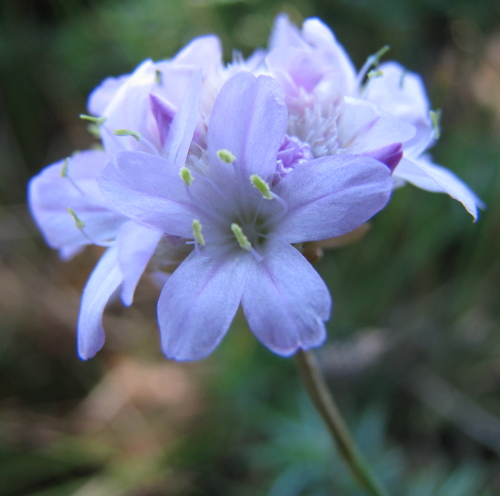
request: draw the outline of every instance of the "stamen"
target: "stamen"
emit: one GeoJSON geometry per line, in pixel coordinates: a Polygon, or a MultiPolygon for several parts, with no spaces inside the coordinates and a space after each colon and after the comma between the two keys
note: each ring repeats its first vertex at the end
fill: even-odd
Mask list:
{"type": "MultiPolygon", "coordinates": [[[[69,174],[69,164],[71,157],[68,157],[64,160],[63,165],[61,171],[61,177],[65,179],[68,179],[72,185],[79,193],[83,195],[84,193],[80,187],[77,184],[71,177],[69,174]]],[[[75,152],[73,155],[74,155],[80,152],[75,152]]]]}
{"type": "MultiPolygon", "coordinates": [[[[243,176],[242,169],[241,167],[235,166],[234,168],[235,176],[235,180],[236,186],[239,192],[239,196],[243,198],[246,194],[246,190],[245,188],[244,181],[246,181],[246,177],[243,176]]],[[[217,150],[217,155],[222,162],[229,164],[233,164],[236,158],[229,150],[225,149],[217,150]]],[[[247,210],[247,206],[243,203],[242,207],[245,212],[247,210]]],[[[248,214],[248,212],[245,213],[248,214]]]]}
{"type": "Polygon", "coordinates": [[[155,81],[157,85],[161,86],[163,81],[162,75],[161,71],[157,70],[156,69],[155,76],[155,81]]]}
{"type": "Polygon", "coordinates": [[[286,215],[284,214],[288,213],[288,206],[286,202],[279,196],[277,194],[273,193],[273,198],[276,199],[283,209],[281,215],[286,215]]]}
{"type": "Polygon", "coordinates": [[[249,252],[252,248],[252,246],[248,239],[243,232],[242,228],[238,225],[238,224],[235,223],[231,224],[231,229],[235,236],[241,248],[249,252]]]}
{"type": "Polygon", "coordinates": [[[97,117],[91,116],[84,114],[80,114],[79,116],[81,119],[89,121],[95,124],[100,127],[101,126],[102,126],[107,119],[106,117],[97,117]]]}
{"type": "Polygon", "coordinates": [[[385,45],[374,54],[369,57],[369,60],[371,57],[372,61],[372,65],[376,67],[380,64],[380,59],[390,50],[390,46],[389,45],[385,45]]]}
{"type": "Polygon", "coordinates": [[[155,146],[145,138],[143,136],[140,132],[126,129],[113,130],[113,134],[117,136],[132,136],[136,141],[145,143],[150,149],[155,156],[160,156],[159,152],[155,146]]]}
{"type": "Polygon", "coordinates": [[[61,177],[64,178],[68,177],[68,166],[70,158],[68,157],[64,160],[63,165],[61,171],[61,177]]]}
{"type": "Polygon", "coordinates": [[[85,223],[78,217],[74,210],[70,207],[68,207],[67,210],[73,218],[75,222],[75,227],[76,225],[77,229],[81,230],[85,227],[85,223]]]}
{"type": "Polygon", "coordinates": [[[202,225],[200,221],[198,219],[194,219],[192,223],[193,236],[197,242],[198,243],[203,246],[205,245],[205,240],[202,234],[202,225]]]}
{"type": "Polygon", "coordinates": [[[224,162],[230,164],[234,162],[236,158],[231,152],[225,149],[222,149],[217,151],[217,156],[224,162]]]}
{"type": "Polygon", "coordinates": [[[114,241],[113,239],[102,241],[97,241],[93,239],[86,233],[84,229],[86,224],[82,221],[71,207],[68,207],[67,210],[73,218],[76,227],[89,242],[98,246],[108,247],[112,245],[114,241]]]}
{"type": "Polygon", "coordinates": [[[383,76],[383,72],[382,71],[377,69],[372,69],[374,70],[369,71],[367,75],[368,78],[370,79],[383,76]]]}
{"type": "Polygon", "coordinates": [[[250,246],[250,250],[249,250],[254,257],[258,262],[261,262],[263,260],[263,256],[258,253],[254,248],[250,246]]]}
{"type": "Polygon", "coordinates": [[[436,140],[439,139],[440,135],[440,121],[442,112],[441,109],[439,109],[435,111],[430,110],[429,115],[431,119],[434,132],[434,137],[436,140]]]}
{"type": "Polygon", "coordinates": [[[131,136],[136,139],[136,141],[140,142],[143,138],[141,133],[140,132],[124,129],[119,129],[112,132],[117,136],[131,136]]]}
{"type": "Polygon", "coordinates": [[[190,186],[194,178],[191,172],[187,167],[184,166],[180,169],[179,174],[181,178],[187,186],[190,186]]]}
{"type": "Polygon", "coordinates": [[[361,89],[361,86],[364,79],[371,67],[376,67],[380,64],[380,60],[390,49],[390,45],[386,45],[374,54],[370,55],[367,59],[365,63],[359,72],[356,81],[356,88],[361,89]]]}
{"type": "Polygon", "coordinates": [[[274,199],[274,197],[270,190],[269,184],[265,181],[259,176],[255,174],[254,174],[250,176],[250,180],[255,188],[260,192],[265,199],[270,200],[274,199]]]}

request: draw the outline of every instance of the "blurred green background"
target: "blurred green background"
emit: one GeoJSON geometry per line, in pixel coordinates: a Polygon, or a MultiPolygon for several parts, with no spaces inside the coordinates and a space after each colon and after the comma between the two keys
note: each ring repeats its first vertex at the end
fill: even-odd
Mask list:
{"type": "Polygon", "coordinates": [[[133,308],[112,305],[106,315],[107,341],[103,351],[87,363],[76,357],[74,331],[81,290],[100,252],[92,247],[67,264],[45,245],[29,216],[25,197],[26,181],[45,166],[93,143],[78,115],[85,111],[86,96],[104,77],[130,72],[143,58],[169,58],[194,36],[213,32],[221,37],[228,61],[234,46],[248,56],[255,47],[265,45],[275,14],[285,10],[296,23],[317,15],[331,27],[358,67],[385,43],[393,47],[387,56],[424,75],[434,108],[443,108],[442,138],[433,151],[435,160],[461,176],[489,206],[475,225],[458,202],[408,186],[396,191],[389,206],[373,220],[370,232],[358,243],[328,253],[316,266],[329,285],[335,304],[328,341],[317,353],[331,387],[365,455],[395,496],[459,496],[500,494],[500,2],[494,0],[378,0],[298,0],[287,2],[268,0],[2,0],[0,12],[0,496],[257,495],[281,496],[362,495],[335,450],[299,383],[293,360],[276,357],[256,342],[239,315],[223,344],[207,360],[192,364],[169,363],[159,352],[155,315],[156,291],[147,281],[141,284],[133,308]]]}

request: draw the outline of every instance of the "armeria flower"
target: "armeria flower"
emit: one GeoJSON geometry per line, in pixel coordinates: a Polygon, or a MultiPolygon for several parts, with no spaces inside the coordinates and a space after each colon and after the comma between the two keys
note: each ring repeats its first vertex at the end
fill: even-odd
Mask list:
{"type": "MultiPolygon", "coordinates": [[[[82,116],[95,122],[100,131],[103,147],[103,151],[91,150],[76,153],[47,167],[29,183],[29,203],[33,214],[49,245],[60,250],[61,258],[68,259],[88,244],[108,246],[115,240],[121,227],[128,219],[115,211],[103,197],[98,188],[96,178],[115,152],[127,150],[139,150],[164,156],[172,160],[184,163],[191,141],[193,133],[185,129],[187,116],[181,110],[183,100],[199,99],[201,94],[209,113],[215,99],[213,79],[210,75],[220,73],[221,61],[220,43],[215,36],[206,36],[195,39],[170,61],[155,63],[147,59],[131,74],[105,80],[91,93],[88,103],[89,113],[96,117],[82,116]],[[204,74],[205,85],[201,84],[201,70],[204,74]],[[192,82],[194,73],[198,82],[192,82]],[[75,220],[80,229],[75,229],[75,220]]],[[[204,117],[196,113],[195,129],[202,128],[204,117]]],[[[199,136],[205,133],[200,129],[199,136]]]]}
{"type": "Polygon", "coordinates": [[[423,83],[418,75],[407,71],[398,64],[391,62],[380,65],[376,71],[370,71],[371,67],[379,62],[380,54],[369,57],[366,63],[358,73],[344,50],[328,27],[318,19],[305,19],[301,32],[283,15],[279,15],[276,20],[269,44],[269,52],[265,60],[269,73],[277,79],[284,90],[290,113],[289,134],[295,135],[311,144],[315,156],[324,156],[339,153],[361,153],[381,155],[383,150],[391,150],[391,144],[401,141],[403,158],[394,171],[393,177],[397,186],[407,181],[420,188],[435,192],[444,192],[462,203],[469,213],[476,219],[478,210],[483,204],[465,183],[448,170],[433,163],[426,151],[435,143],[436,125],[432,122],[428,100],[423,83]],[[380,135],[390,139],[383,144],[372,142],[374,124],[381,131],[380,135]],[[358,129],[356,147],[351,147],[351,141],[342,139],[343,129],[351,137],[354,129],[358,129]],[[391,135],[386,131],[396,129],[399,121],[399,136],[391,135]],[[404,123],[413,126],[413,134],[409,133],[404,123]],[[364,116],[363,121],[358,120],[360,115],[364,116]],[[365,106],[370,101],[374,106],[365,106]]]}
{"type": "Polygon", "coordinates": [[[358,81],[351,62],[328,28],[315,18],[304,21],[302,33],[288,21],[287,16],[281,15],[276,20],[269,44],[269,52],[265,59],[267,70],[280,84],[285,94],[285,99],[289,111],[288,134],[308,143],[315,158],[338,154],[364,154],[375,157],[395,168],[402,156],[402,143],[412,138],[415,133],[415,128],[375,105],[362,99],[353,97],[358,81]]]}
{"type": "MultiPolygon", "coordinates": [[[[155,255],[161,255],[161,265],[176,266],[188,255],[189,247],[175,237],[165,235],[163,231],[138,223],[117,210],[102,194],[97,183],[97,178],[112,156],[101,151],[84,151],[67,158],[48,167],[30,181],[29,190],[29,204],[33,215],[50,246],[59,249],[63,258],[69,258],[89,243],[108,247],[92,274],[84,290],[78,323],[78,353],[84,360],[95,354],[105,341],[102,326],[102,314],[111,295],[120,287],[122,300],[125,305],[131,305],[136,286],[152,257],[152,265],[160,265],[155,255]]],[[[197,109],[191,102],[200,100],[201,88],[201,72],[193,75],[187,86],[183,100],[171,123],[163,144],[158,151],[148,140],[147,149],[153,154],[165,157],[180,168],[185,162],[198,119],[197,109]]]]}
{"type": "Polygon", "coordinates": [[[389,195],[391,170],[396,183],[405,180],[432,191],[445,191],[463,203],[474,216],[480,201],[459,179],[445,169],[433,164],[425,153],[434,140],[435,129],[430,117],[427,98],[419,77],[411,73],[401,76],[402,68],[393,63],[381,65],[382,75],[363,84],[373,56],[357,75],[352,63],[329,29],[317,19],[306,19],[301,32],[283,16],[278,16],[268,51],[258,49],[248,61],[237,55],[232,65],[222,67],[220,41],[214,36],[197,37],[172,59],[160,62],[144,61],[132,74],[105,80],[90,96],[88,106],[101,135],[103,151],[83,151],[48,167],[31,181],[29,203],[34,216],[48,243],[68,259],[90,243],[108,247],[84,289],[78,325],[78,352],[83,359],[93,356],[103,344],[102,313],[110,297],[118,289],[124,304],[130,306],[137,283],[148,266],[164,287],[159,303],[160,326],[165,354],[180,359],[195,359],[210,353],[224,334],[240,301],[255,334],[271,349],[284,355],[319,344],[325,335],[323,321],[328,317],[330,300],[322,281],[291,244],[339,236],[358,226],[385,205],[389,195]],[[259,280],[267,300],[259,303],[259,280]],[[222,298],[226,285],[231,297],[222,298]],[[255,79],[248,72],[266,77],[255,79]]]}
{"type": "Polygon", "coordinates": [[[132,74],[104,80],[90,95],[88,101],[88,109],[91,114],[102,118],[101,133],[104,148],[109,153],[116,153],[123,150],[135,150],[151,152],[150,145],[161,151],[173,119],[184,97],[186,88],[193,75],[201,70],[204,74],[200,103],[200,115],[197,123],[199,135],[204,135],[203,121],[209,116],[218,90],[223,83],[222,68],[222,50],[217,36],[209,35],[196,38],[185,47],[172,59],[158,62],[146,60],[141,63],[132,74]],[[139,142],[132,137],[117,137],[113,132],[122,129],[132,130],[141,133],[144,139],[139,142]]]}
{"type": "MultiPolygon", "coordinates": [[[[163,350],[167,357],[179,360],[195,360],[208,355],[224,336],[240,303],[253,332],[262,343],[277,354],[286,355],[321,344],[325,337],[324,321],[329,318],[331,300],[326,286],[312,267],[292,244],[338,236],[355,229],[383,207],[389,199],[392,183],[389,167],[372,158],[355,155],[338,155],[304,162],[286,171],[282,168],[277,183],[278,154],[283,144],[288,118],[281,91],[275,80],[265,76],[255,77],[246,72],[241,72],[229,80],[221,89],[214,106],[207,131],[207,152],[199,159],[205,167],[179,166],[161,157],[141,152],[120,152],[105,169],[99,180],[101,191],[116,209],[140,224],[180,238],[190,239],[195,248],[166,282],[158,301],[158,317],[163,350]]],[[[97,351],[102,342],[99,324],[81,338],[97,351]]]]}
{"type": "Polygon", "coordinates": [[[108,156],[100,151],[84,151],[48,166],[30,181],[28,195],[30,210],[50,247],[60,250],[60,257],[67,260],[80,251],[88,244],[96,243],[106,245],[117,236],[119,229],[127,219],[124,215],[116,211],[103,196],[98,187],[96,179],[109,160],[108,156]],[[81,229],[75,228],[76,222],[81,229]]]}
{"type": "Polygon", "coordinates": [[[478,214],[478,208],[484,208],[483,202],[454,174],[444,167],[434,164],[427,150],[433,146],[438,138],[439,130],[438,116],[431,112],[423,81],[419,75],[409,71],[396,62],[386,62],[379,66],[380,76],[371,80],[366,86],[365,97],[393,115],[413,125],[417,130],[415,137],[404,144],[404,156],[395,172],[395,177],[413,184],[422,189],[433,192],[444,192],[462,203],[466,209],[476,221],[478,214]]]}

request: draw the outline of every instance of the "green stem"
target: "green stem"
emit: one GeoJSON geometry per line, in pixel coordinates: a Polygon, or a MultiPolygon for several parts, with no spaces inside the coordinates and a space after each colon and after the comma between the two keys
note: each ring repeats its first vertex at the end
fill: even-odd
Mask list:
{"type": "Polygon", "coordinates": [[[353,475],[363,487],[369,491],[373,496],[389,496],[388,492],[376,478],[362,457],[346,425],[321,373],[317,360],[312,352],[299,350],[295,356],[299,371],[305,387],[313,403],[323,418],[334,440],[341,455],[349,467],[353,475]]]}

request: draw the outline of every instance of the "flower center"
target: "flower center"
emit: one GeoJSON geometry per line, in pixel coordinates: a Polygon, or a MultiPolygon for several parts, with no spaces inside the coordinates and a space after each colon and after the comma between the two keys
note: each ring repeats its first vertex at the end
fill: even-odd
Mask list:
{"type": "MultiPolygon", "coordinates": [[[[238,169],[239,185],[236,191],[224,191],[206,175],[199,171],[195,172],[204,178],[199,186],[207,187],[213,190],[214,198],[212,202],[211,195],[204,194],[205,200],[202,201],[191,187],[192,183],[197,180],[188,167],[184,166],[179,170],[179,175],[185,185],[187,194],[193,203],[205,214],[204,226],[198,217],[192,220],[192,236],[196,251],[200,254],[214,245],[224,246],[230,249],[239,249],[250,252],[259,262],[263,258],[261,253],[272,231],[272,226],[288,212],[288,206],[279,196],[272,192],[270,184],[257,174],[249,175],[248,180],[255,190],[244,186],[245,178],[238,169]]],[[[235,156],[229,150],[219,150],[216,155],[223,162],[234,167],[238,167],[235,156]]]]}

